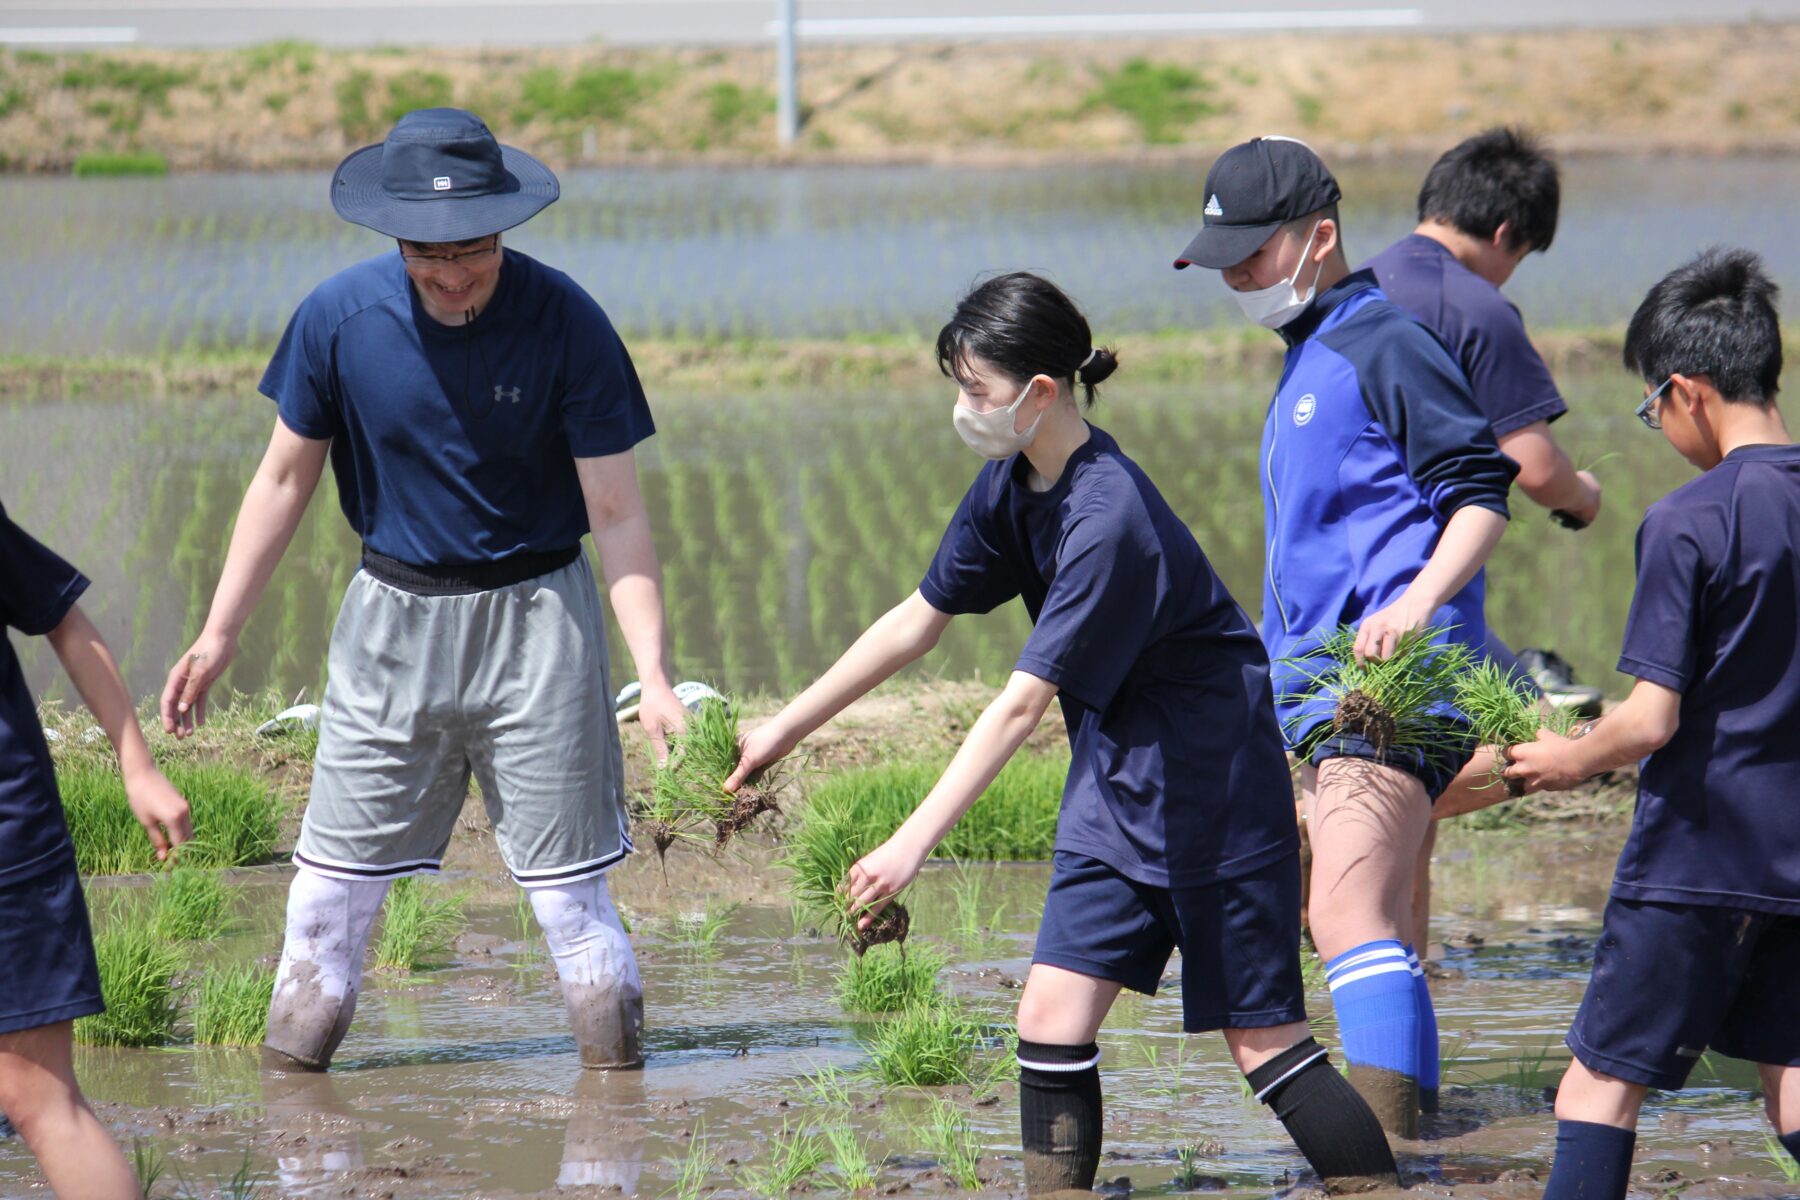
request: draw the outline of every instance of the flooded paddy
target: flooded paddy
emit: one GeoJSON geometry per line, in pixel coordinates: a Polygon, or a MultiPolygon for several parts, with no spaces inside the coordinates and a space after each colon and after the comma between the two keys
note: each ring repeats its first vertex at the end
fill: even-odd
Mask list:
{"type": "MultiPolygon", "coordinates": [[[[1029,958],[1048,868],[1037,864],[929,868],[910,894],[917,939],[949,954],[945,983],[993,1025],[972,1086],[896,1090],[859,1076],[872,1019],[846,1016],[831,995],[843,949],[794,922],[764,845],[723,864],[677,850],[667,876],[647,854],[616,873],[614,888],[641,958],[646,993],[647,1065],[641,1072],[585,1073],[578,1065],[554,976],[476,817],[457,835],[445,882],[465,897],[471,922],[443,968],[406,976],[370,971],[354,1026],[329,1076],[263,1076],[254,1051],[180,1046],[148,1051],[77,1047],[84,1085],[120,1136],[165,1157],[167,1175],[195,1194],[215,1194],[246,1168],[270,1193],[312,1196],[676,1195],[698,1165],[707,1192],[748,1195],[775,1137],[847,1122],[876,1164],[881,1192],[960,1193],[931,1147],[932,1105],[948,1103],[972,1133],[982,1194],[1019,1193],[1016,1091],[1001,1044],[1029,958]],[[826,1096],[808,1077],[834,1067],[848,1096],[826,1096]]],[[[1399,1147],[1417,1195],[1525,1198],[1540,1189],[1555,1132],[1548,1094],[1567,1058],[1560,1041],[1581,995],[1620,831],[1598,833],[1447,833],[1439,849],[1436,999],[1445,1053],[1443,1110],[1422,1139],[1399,1147]]],[[[1123,996],[1101,1038],[1107,1121],[1100,1180],[1115,1192],[1253,1197],[1310,1193],[1304,1165],[1267,1111],[1244,1097],[1220,1038],[1181,1036],[1178,963],[1158,997],[1123,996]]],[[[1653,1096],[1642,1125],[1636,1196],[1792,1196],[1765,1144],[1753,1070],[1709,1055],[1681,1096],[1653,1096]]],[[[287,870],[264,868],[233,873],[239,926],[212,952],[214,965],[275,954],[287,870]]],[[[35,1172],[17,1140],[0,1144],[0,1196],[28,1195],[35,1172]]],[[[141,881],[100,880],[89,889],[101,909],[141,881]]],[[[1309,997],[1326,1041],[1336,1043],[1322,984],[1309,997]]],[[[807,1181],[808,1190],[841,1191],[828,1164],[807,1181]]]]}

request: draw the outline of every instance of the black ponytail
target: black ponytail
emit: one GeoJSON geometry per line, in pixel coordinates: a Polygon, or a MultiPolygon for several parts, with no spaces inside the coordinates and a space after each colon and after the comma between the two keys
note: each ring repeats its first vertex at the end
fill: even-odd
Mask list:
{"type": "Polygon", "coordinates": [[[1115,371],[1120,363],[1114,350],[1094,346],[1088,322],[1068,296],[1052,283],[1032,273],[1016,272],[995,277],[975,287],[959,303],[950,321],[941,329],[936,342],[936,358],[944,375],[961,380],[972,357],[981,359],[1009,377],[1022,382],[1040,374],[1084,387],[1086,408],[1095,403],[1095,388],[1115,371]]]}

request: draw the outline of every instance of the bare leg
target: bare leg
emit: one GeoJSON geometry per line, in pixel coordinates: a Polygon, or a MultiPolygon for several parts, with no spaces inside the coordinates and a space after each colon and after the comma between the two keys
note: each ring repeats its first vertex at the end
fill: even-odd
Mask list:
{"type": "Polygon", "coordinates": [[[36,1159],[54,1194],[64,1200],[138,1200],[141,1193],[134,1175],[116,1143],[94,1113],[79,1088],[72,1065],[72,1021],[66,1021],[0,1035],[0,1109],[10,1119],[36,1159]]]}
{"type": "Polygon", "coordinates": [[[1765,1095],[1765,1110],[1778,1135],[1786,1137],[1800,1131],[1800,1067],[1765,1064],[1758,1064],[1765,1095]]]}
{"type": "Polygon", "coordinates": [[[1635,1130],[1641,1108],[1648,1091],[1646,1087],[1593,1070],[1575,1059],[1567,1069],[1558,1090],[1555,1111],[1558,1120],[1606,1125],[1625,1130],[1635,1130]]]}
{"type": "Polygon", "coordinates": [[[1431,902],[1431,859],[1435,846],[1437,825],[1435,821],[1428,825],[1414,869],[1408,935],[1404,940],[1415,949],[1421,961],[1429,957],[1431,902]]]}

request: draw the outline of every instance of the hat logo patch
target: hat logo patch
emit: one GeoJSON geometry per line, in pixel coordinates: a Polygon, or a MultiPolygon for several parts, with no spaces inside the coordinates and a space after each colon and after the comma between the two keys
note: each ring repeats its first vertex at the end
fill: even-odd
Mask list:
{"type": "Polygon", "coordinates": [[[450,190],[452,187],[452,181],[450,177],[446,176],[436,176],[432,182],[434,190],[441,191],[450,190]]]}
{"type": "Polygon", "coordinates": [[[1214,217],[1221,217],[1225,214],[1216,192],[1210,197],[1203,211],[1205,216],[1214,217]]]}
{"type": "Polygon", "coordinates": [[[1293,413],[1293,420],[1296,426],[1304,426],[1315,416],[1317,404],[1316,397],[1313,393],[1306,393],[1300,397],[1295,406],[1293,413]]]}

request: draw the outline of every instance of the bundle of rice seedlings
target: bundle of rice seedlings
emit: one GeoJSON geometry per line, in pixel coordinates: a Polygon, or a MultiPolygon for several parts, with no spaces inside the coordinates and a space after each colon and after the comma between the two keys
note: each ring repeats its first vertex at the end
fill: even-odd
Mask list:
{"type": "Polygon", "coordinates": [[[685,731],[671,739],[669,761],[654,770],[650,794],[642,811],[660,857],[678,840],[704,841],[702,830],[710,825],[713,845],[721,847],[764,813],[778,810],[773,796],[780,782],[779,763],[765,769],[754,782],[746,782],[735,794],[726,792],[723,786],[738,764],[740,753],[737,710],[728,700],[706,699],[688,717],[685,731]]]}
{"type": "Polygon", "coordinates": [[[382,969],[411,972],[446,961],[453,943],[467,925],[462,897],[448,893],[434,896],[417,877],[405,877],[394,882],[386,899],[383,925],[376,947],[376,966],[382,969]]]}
{"type": "Polygon", "coordinates": [[[930,1003],[915,1004],[875,1027],[869,1036],[870,1071],[886,1085],[930,1087],[971,1082],[971,1065],[984,1037],[983,1025],[959,1003],[947,997],[930,1003]]]}
{"type": "Polygon", "coordinates": [[[221,935],[227,927],[226,910],[229,900],[229,892],[216,873],[187,866],[179,866],[162,874],[153,887],[154,905],[152,925],[157,935],[169,941],[198,941],[211,940],[221,935]]]}
{"type": "Polygon", "coordinates": [[[879,947],[843,962],[836,983],[836,994],[841,1006],[848,1012],[889,1013],[931,1001],[939,995],[938,975],[947,963],[947,955],[933,947],[916,945],[904,948],[897,946],[879,947]]]}
{"type": "Polygon", "coordinates": [[[834,927],[860,958],[872,946],[893,942],[904,943],[912,920],[904,905],[891,899],[864,930],[857,927],[866,910],[852,902],[844,889],[849,871],[854,863],[880,843],[882,832],[871,827],[844,798],[815,797],[789,834],[787,848],[780,862],[792,873],[795,900],[811,917],[834,927]]]}
{"type": "Polygon", "coordinates": [[[1474,655],[1465,644],[1433,641],[1446,631],[1435,627],[1403,634],[1391,658],[1358,662],[1353,652],[1358,630],[1346,625],[1329,636],[1310,654],[1287,660],[1306,676],[1307,686],[1283,699],[1329,699],[1333,705],[1333,720],[1320,723],[1295,751],[1304,758],[1322,740],[1336,734],[1350,733],[1367,739],[1379,754],[1392,750],[1418,750],[1431,757],[1442,752],[1445,732],[1444,719],[1436,710],[1453,703],[1457,679],[1474,665],[1474,655]]]}
{"type": "Polygon", "coordinates": [[[95,951],[99,967],[105,1012],[79,1018],[74,1022],[74,1039],[85,1044],[141,1047],[163,1045],[170,1041],[178,1008],[174,977],[184,964],[181,950],[157,935],[150,922],[141,918],[111,921],[95,935],[95,951]]]}
{"type": "MultiPolygon", "coordinates": [[[[1577,719],[1574,711],[1558,709],[1546,710],[1523,676],[1489,659],[1472,666],[1456,679],[1453,703],[1468,719],[1479,744],[1509,751],[1512,747],[1534,741],[1543,728],[1566,736],[1577,719]]],[[[1506,780],[1508,791],[1515,795],[1522,794],[1522,788],[1514,780],[1506,780]]],[[[1497,768],[1493,782],[1502,782],[1501,768],[1497,768]]]]}
{"type": "Polygon", "coordinates": [[[257,1046],[264,1040],[275,979],[274,971],[251,964],[207,972],[203,978],[199,998],[194,1010],[195,1042],[202,1045],[257,1046]]]}

